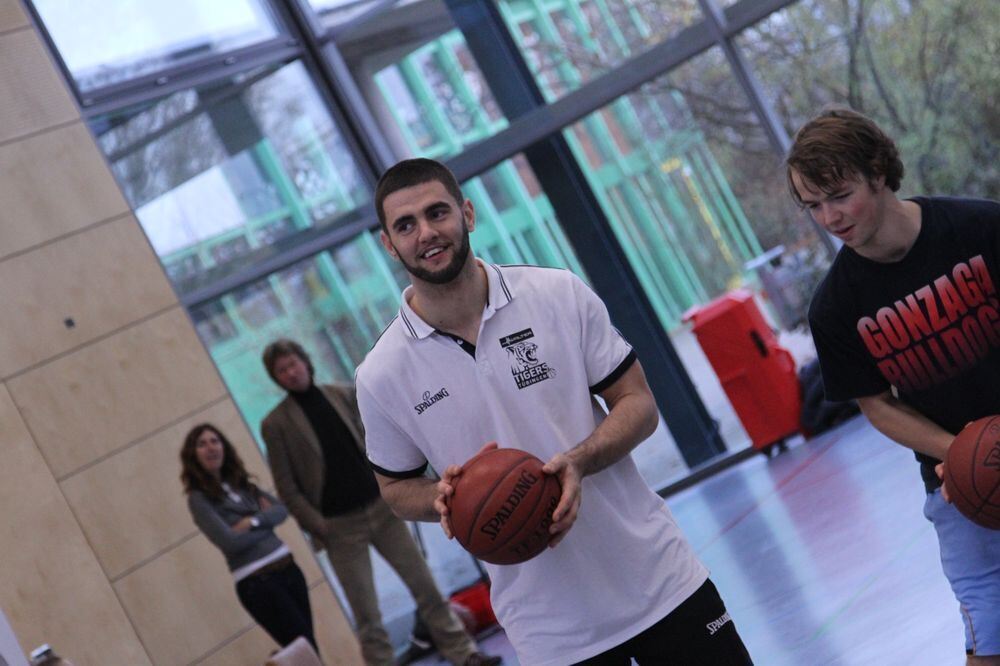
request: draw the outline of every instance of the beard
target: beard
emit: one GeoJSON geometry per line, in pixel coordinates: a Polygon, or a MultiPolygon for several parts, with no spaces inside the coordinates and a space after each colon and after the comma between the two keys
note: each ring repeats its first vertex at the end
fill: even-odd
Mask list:
{"type": "Polygon", "coordinates": [[[397,251],[397,256],[405,269],[411,276],[432,284],[446,284],[451,282],[461,273],[470,253],[470,235],[463,213],[462,223],[463,233],[460,243],[448,265],[437,271],[432,271],[407,263],[397,251]]]}

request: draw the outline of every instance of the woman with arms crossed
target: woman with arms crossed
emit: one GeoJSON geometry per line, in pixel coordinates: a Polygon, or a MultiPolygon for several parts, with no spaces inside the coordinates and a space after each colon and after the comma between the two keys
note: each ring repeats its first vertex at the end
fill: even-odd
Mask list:
{"type": "Polygon", "coordinates": [[[182,466],[181,480],[188,496],[188,505],[195,523],[211,542],[221,550],[233,575],[239,600],[255,621],[283,647],[303,635],[316,648],[307,586],[300,568],[295,564],[288,548],[274,532],[274,527],[287,519],[287,509],[278,499],[258,488],[250,479],[239,456],[227,438],[211,424],[202,424],[193,428],[186,437],[180,455],[182,466]]]}

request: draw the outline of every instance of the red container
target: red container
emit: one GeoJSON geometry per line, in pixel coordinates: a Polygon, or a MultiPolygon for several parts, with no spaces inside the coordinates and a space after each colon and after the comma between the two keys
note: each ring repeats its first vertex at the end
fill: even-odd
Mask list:
{"type": "Polygon", "coordinates": [[[473,621],[471,626],[466,627],[471,633],[475,634],[497,623],[490,601],[490,589],[487,581],[479,581],[471,586],[453,593],[450,598],[451,603],[459,605],[468,611],[473,621]]]}
{"type": "Polygon", "coordinates": [[[763,449],[799,431],[801,399],[795,364],[791,354],[780,346],[749,291],[737,289],[705,305],[690,309],[682,318],[693,323],[692,330],[756,449],[763,449]]]}

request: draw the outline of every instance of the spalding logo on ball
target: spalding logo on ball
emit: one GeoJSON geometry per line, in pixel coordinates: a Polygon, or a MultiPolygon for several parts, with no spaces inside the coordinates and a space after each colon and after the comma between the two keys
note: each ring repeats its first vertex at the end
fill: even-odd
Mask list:
{"type": "Polygon", "coordinates": [[[543,462],[532,454],[519,449],[501,448],[484,452],[467,461],[454,485],[454,492],[449,503],[449,515],[453,534],[462,546],[477,558],[493,564],[516,564],[533,558],[546,548],[550,540],[549,529],[552,523],[552,515],[561,495],[561,486],[557,478],[542,472],[543,462]]]}
{"type": "Polygon", "coordinates": [[[1000,416],[991,416],[976,420],[966,426],[955,438],[948,450],[944,471],[944,478],[952,503],[964,515],[981,526],[993,529],[1000,529],[1000,416]]]}

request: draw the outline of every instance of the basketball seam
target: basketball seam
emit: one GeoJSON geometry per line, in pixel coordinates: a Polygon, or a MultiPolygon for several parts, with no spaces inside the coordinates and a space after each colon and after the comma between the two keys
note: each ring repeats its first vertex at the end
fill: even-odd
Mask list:
{"type": "Polygon", "coordinates": [[[526,454],[518,459],[501,474],[489,489],[489,491],[483,494],[483,498],[479,503],[472,515],[472,517],[466,537],[466,542],[471,544],[472,536],[474,530],[484,506],[492,495],[493,491],[497,488],[511,471],[526,460],[533,458],[534,456],[530,454],[526,454]]]}
{"type": "MultiPolygon", "coordinates": [[[[982,498],[981,502],[976,509],[976,516],[978,517],[983,514],[983,510],[988,506],[992,507],[995,506],[991,500],[1000,488],[1000,479],[998,479],[993,486],[982,498]]],[[[980,440],[977,440],[977,447],[975,453],[974,462],[978,461],[979,447],[982,436],[980,436],[980,440]]],[[[984,431],[988,429],[998,418],[994,417],[988,423],[984,431]]],[[[973,489],[978,496],[979,492],[975,482],[975,476],[973,476],[973,489]]],[[[994,522],[995,518],[989,514],[985,514],[994,522]]]]}
{"type": "Polygon", "coordinates": [[[959,485],[956,481],[953,472],[948,472],[947,464],[945,468],[946,472],[946,476],[951,478],[952,482],[949,486],[949,493],[954,493],[955,495],[960,497],[971,506],[975,507],[975,502],[964,493],[959,485]]]}
{"type": "MultiPolygon", "coordinates": [[[[542,478],[543,486],[529,512],[528,513],[529,517],[534,512],[545,495],[544,487],[547,482],[548,476],[543,473],[542,478]]],[[[482,558],[493,554],[508,545],[510,541],[510,536],[501,544],[497,545],[491,550],[483,554],[482,558]]]]}
{"type": "MultiPolygon", "coordinates": [[[[954,472],[948,472],[948,465],[945,466],[946,476],[951,478],[952,482],[949,486],[949,492],[954,494],[953,503],[955,498],[959,497],[971,507],[972,513],[969,519],[975,521],[983,513],[983,509],[988,502],[986,499],[979,500],[979,493],[975,481],[976,477],[975,472],[977,465],[979,450],[985,432],[995,421],[1000,420],[1000,417],[992,417],[977,435],[969,461],[969,478],[971,482],[973,497],[969,496],[955,481],[954,472]]],[[[1000,486],[999,482],[987,497],[991,496],[1000,486]]]]}

